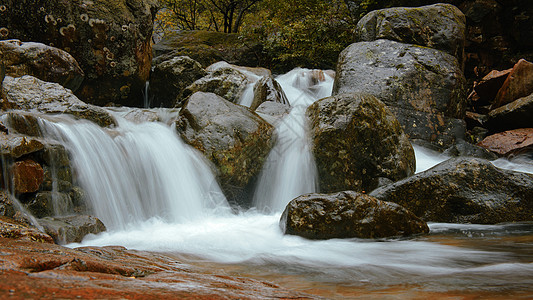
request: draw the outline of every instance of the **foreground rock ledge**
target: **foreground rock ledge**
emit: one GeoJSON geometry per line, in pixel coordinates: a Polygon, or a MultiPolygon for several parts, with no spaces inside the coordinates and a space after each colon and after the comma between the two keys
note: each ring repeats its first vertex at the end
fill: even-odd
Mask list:
{"type": "Polygon", "coordinates": [[[312,296],[286,290],[267,282],[263,282],[246,278],[214,274],[209,270],[185,265],[168,256],[152,253],[128,250],[122,247],[88,247],[71,249],[52,244],[0,238],[0,298],[5,299],[11,298],[24,299],[57,298],[109,299],[314,299],[312,296]]]}
{"type": "Polygon", "coordinates": [[[428,233],[429,229],[426,223],[404,208],[394,203],[381,201],[373,197],[352,191],[345,191],[331,194],[309,194],[300,196],[290,202],[281,216],[280,226],[285,234],[296,235],[311,239],[354,238],[381,238],[428,233]]]}

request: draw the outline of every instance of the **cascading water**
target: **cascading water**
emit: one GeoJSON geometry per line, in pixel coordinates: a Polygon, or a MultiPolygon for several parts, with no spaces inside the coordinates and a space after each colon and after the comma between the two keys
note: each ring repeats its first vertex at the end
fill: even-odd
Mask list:
{"type": "Polygon", "coordinates": [[[276,125],[277,140],[268,157],[260,177],[254,197],[254,205],[262,211],[281,212],[290,201],[300,195],[318,191],[316,166],[310,148],[307,134],[306,113],[307,107],[317,100],[331,95],[333,84],[333,78],[321,71],[314,71],[303,69],[296,69],[276,79],[282,87],[292,107],[291,112],[276,125]]]}
{"type": "Polygon", "coordinates": [[[73,157],[72,161],[80,184],[87,192],[89,203],[95,215],[99,218],[111,229],[124,229],[128,224],[141,222],[153,217],[158,217],[171,222],[193,220],[216,211],[229,212],[229,207],[212,174],[201,155],[181,141],[171,128],[159,123],[150,123],[134,124],[124,120],[120,120],[118,128],[108,133],[96,125],[88,122],[61,123],[43,122],[42,126],[49,137],[62,141],[73,157]]]}
{"type": "MultiPolygon", "coordinates": [[[[96,216],[102,219],[110,230],[95,236],[87,236],[82,243],[69,246],[95,246],[118,245],[140,250],[163,251],[191,262],[198,259],[203,266],[213,262],[233,265],[215,265],[233,272],[265,278],[283,285],[285,279],[298,277],[311,282],[308,287],[314,291],[324,285],[326,291],[367,287],[384,290],[392,286],[442,291],[452,290],[473,291],[489,291],[493,289],[528,289],[533,275],[533,260],[528,252],[531,248],[533,228],[527,225],[490,225],[429,224],[431,235],[405,240],[372,241],[355,239],[314,241],[282,234],[278,224],[283,205],[295,195],[316,189],[315,180],[310,171],[302,171],[312,160],[303,153],[308,150],[305,134],[304,109],[315,100],[330,95],[330,77],[318,85],[308,85],[302,69],[277,78],[292,104],[292,111],[277,127],[280,138],[266,165],[256,197],[256,202],[261,209],[232,214],[209,169],[195,151],[184,145],[171,128],[163,124],[146,122],[144,117],[137,119],[141,124],[135,124],[121,120],[117,129],[106,130],[85,122],[64,120],[43,123],[47,133],[63,143],[70,152],[78,180],[87,192],[96,216]],[[270,208],[274,213],[264,214],[270,208]],[[509,242],[516,237],[517,243],[509,242]]],[[[416,148],[418,164],[427,168],[445,159],[416,148]]],[[[121,115],[132,115],[131,111],[123,111],[121,115]]],[[[175,110],[168,115],[175,116],[175,110]]]]}

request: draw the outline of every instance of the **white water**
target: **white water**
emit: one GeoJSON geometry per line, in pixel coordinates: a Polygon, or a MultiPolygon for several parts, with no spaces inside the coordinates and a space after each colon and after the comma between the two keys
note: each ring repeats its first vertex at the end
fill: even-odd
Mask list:
{"type": "Polygon", "coordinates": [[[87,193],[89,203],[96,216],[102,220],[109,230],[126,229],[131,224],[135,224],[156,217],[171,222],[180,222],[197,219],[215,213],[229,213],[229,207],[211,171],[203,157],[193,149],[183,143],[170,127],[156,122],[136,124],[121,119],[118,128],[110,133],[89,122],[62,122],[58,123],[44,122],[42,126],[50,137],[63,141],[72,156],[72,162],[80,184],[87,193]]]}
{"type": "Polygon", "coordinates": [[[318,191],[317,174],[315,162],[310,147],[307,133],[306,114],[307,107],[317,100],[331,95],[333,84],[333,78],[324,74],[324,81],[314,82],[311,77],[312,71],[304,69],[296,69],[277,78],[287,97],[292,108],[290,113],[277,123],[276,129],[277,141],[270,153],[260,176],[254,197],[253,203],[259,210],[267,212],[281,212],[290,201],[300,195],[318,191]]]}
{"type": "MultiPolygon", "coordinates": [[[[96,216],[102,219],[110,231],[86,237],[82,243],[68,246],[95,246],[120,245],[134,249],[165,252],[211,262],[241,264],[268,269],[275,273],[304,275],[323,282],[341,282],[353,285],[382,285],[429,282],[436,285],[437,290],[450,286],[468,289],[482,289],[486,286],[497,285],[500,278],[526,286],[533,276],[533,264],[520,262],[515,256],[502,250],[478,249],[446,245],[429,241],[424,237],[412,240],[372,241],[355,239],[315,241],[282,234],[278,224],[282,208],[294,195],[317,189],[312,169],[301,173],[293,172],[311,160],[304,154],[308,149],[303,118],[307,106],[317,99],[328,95],[327,89],[311,88],[300,81],[301,85],[294,83],[306,78],[295,72],[278,79],[293,106],[292,113],[276,128],[281,138],[270,156],[264,176],[264,186],[273,188],[263,193],[258,191],[258,196],[268,200],[258,200],[259,210],[252,210],[235,215],[231,213],[209,169],[195,151],[183,144],[171,128],[160,123],[145,123],[135,124],[122,120],[116,130],[107,131],[86,122],[44,122],[47,132],[63,142],[72,154],[74,166],[81,184],[88,193],[96,216]],[[274,212],[270,214],[263,212],[270,209],[274,212]]],[[[444,224],[429,224],[433,233],[460,231],[466,237],[484,234],[508,234],[508,228],[500,225],[495,226],[444,224]]],[[[418,172],[446,159],[415,146],[418,172]]]]}

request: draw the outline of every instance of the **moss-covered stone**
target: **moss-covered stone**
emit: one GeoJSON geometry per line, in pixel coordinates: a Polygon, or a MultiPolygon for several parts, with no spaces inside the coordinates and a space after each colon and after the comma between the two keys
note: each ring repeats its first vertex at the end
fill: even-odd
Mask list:
{"type": "Polygon", "coordinates": [[[428,222],[472,223],[491,224],[506,222],[533,221],[533,175],[499,169],[486,160],[474,158],[455,158],[444,162],[426,171],[392,184],[381,187],[373,191],[370,195],[382,200],[396,203],[402,205],[419,217],[428,222]]]}
{"type": "Polygon", "coordinates": [[[280,226],[285,234],[297,235],[311,239],[354,238],[383,238],[428,233],[429,229],[426,223],[404,208],[394,203],[382,201],[370,196],[350,191],[346,191],[333,194],[311,194],[303,195],[291,201],[287,206],[281,217],[280,226]]]}
{"type": "Polygon", "coordinates": [[[320,190],[324,192],[335,192],[345,190],[370,191],[378,186],[378,177],[384,177],[396,181],[413,174],[415,170],[415,163],[414,150],[396,118],[383,103],[373,96],[358,94],[343,94],[326,98],[316,102],[308,108],[307,113],[311,126],[312,149],[316,162],[319,176],[320,190]]]}

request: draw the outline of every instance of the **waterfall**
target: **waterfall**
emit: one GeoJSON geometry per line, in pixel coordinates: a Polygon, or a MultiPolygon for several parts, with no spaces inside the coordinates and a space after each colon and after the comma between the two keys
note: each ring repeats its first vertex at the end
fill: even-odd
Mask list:
{"type": "Polygon", "coordinates": [[[333,78],[319,70],[296,69],[286,74],[276,78],[282,87],[292,107],[291,112],[276,125],[277,140],[267,159],[259,180],[254,197],[254,204],[259,210],[277,212],[282,211],[289,201],[300,195],[318,191],[316,167],[307,136],[306,111],[307,107],[317,100],[331,95],[333,78]]]}
{"type": "Polygon", "coordinates": [[[87,193],[89,204],[95,215],[103,221],[109,229],[124,229],[128,224],[141,222],[156,217],[171,222],[181,222],[212,214],[229,212],[229,206],[204,158],[191,147],[184,144],[170,127],[156,122],[135,124],[120,118],[117,129],[107,131],[90,122],[79,121],[73,122],[55,122],[43,121],[41,125],[48,136],[62,142],[70,152],[73,166],[80,184],[87,193]]]}

